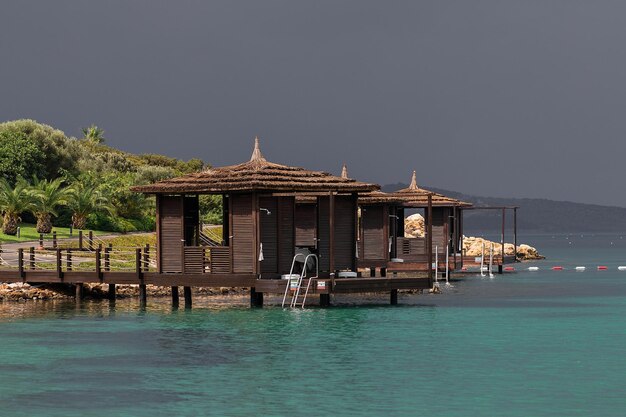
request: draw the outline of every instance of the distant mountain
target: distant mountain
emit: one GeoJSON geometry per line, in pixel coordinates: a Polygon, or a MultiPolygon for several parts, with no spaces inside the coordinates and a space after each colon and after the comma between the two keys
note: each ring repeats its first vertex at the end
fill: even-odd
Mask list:
{"type": "MultiPolygon", "coordinates": [[[[528,232],[566,233],[571,232],[626,232],[626,208],[541,199],[525,198],[500,198],[469,195],[458,192],[425,186],[429,190],[471,203],[475,206],[519,206],[517,219],[518,223],[518,230],[528,232]]],[[[480,230],[500,230],[500,211],[484,210],[466,211],[465,216],[465,231],[480,230]]],[[[407,187],[406,184],[397,183],[383,186],[382,191],[392,191],[407,187]]],[[[512,215],[507,215],[507,230],[512,224],[512,215]]]]}

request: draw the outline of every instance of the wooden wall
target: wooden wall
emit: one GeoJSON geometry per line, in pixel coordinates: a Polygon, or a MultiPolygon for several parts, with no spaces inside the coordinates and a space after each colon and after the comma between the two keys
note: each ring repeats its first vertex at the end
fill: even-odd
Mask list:
{"type": "Polygon", "coordinates": [[[230,221],[231,237],[230,242],[232,249],[233,272],[238,273],[255,273],[258,248],[256,242],[256,235],[254,215],[257,214],[255,209],[256,203],[252,194],[231,194],[229,198],[230,204],[230,221]]]}
{"type": "Polygon", "coordinates": [[[316,204],[297,204],[295,210],[296,246],[309,247],[316,247],[317,245],[316,238],[317,240],[317,208],[316,204]]]}
{"type": "Polygon", "coordinates": [[[159,272],[167,273],[170,272],[183,272],[182,258],[183,242],[183,200],[182,196],[159,196],[157,200],[157,216],[158,222],[157,245],[159,264],[159,272]]]}
{"type": "Polygon", "coordinates": [[[388,207],[384,205],[361,206],[361,252],[359,256],[359,261],[383,261],[388,259],[388,207]]]}
{"type": "MultiPolygon", "coordinates": [[[[354,270],[356,266],[355,264],[356,246],[356,216],[357,214],[356,197],[350,196],[340,195],[334,197],[334,212],[335,216],[334,225],[334,238],[333,242],[334,250],[334,270],[354,270]]],[[[330,228],[330,201],[329,197],[318,197],[318,251],[321,271],[330,272],[331,267],[330,262],[330,241],[331,237],[330,228]]]]}

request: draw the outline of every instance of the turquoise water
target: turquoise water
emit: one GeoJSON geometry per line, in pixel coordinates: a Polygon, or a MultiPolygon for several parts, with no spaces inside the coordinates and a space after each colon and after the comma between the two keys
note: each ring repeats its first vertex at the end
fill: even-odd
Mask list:
{"type": "MultiPolygon", "coordinates": [[[[541,247],[551,260],[534,264],[544,268],[553,265],[592,267],[588,272],[519,272],[490,279],[471,277],[455,282],[440,295],[400,295],[399,306],[387,306],[388,296],[336,297],[336,308],[289,311],[274,307],[248,309],[243,297],[237,306],[197,298],[192,311],[172,311],[167,300],[149,300],[148,308],[142,311],[134,300],[122,300],[111,306],[108,302],[63,303],[41,302],[0,304],[0,416],[246,416],[250,415],[295,416],[343,415],[405,416],[626,416],[626,272],[615,271],[616,265],[626,264],[626,242],[618,236],[575,236],[528,236],[524,239],[541,247]],[[595,271],[596,264],[614,268],[609,271],[595,271]]],[[[517,264],[518,270],[532,264],[517,264]]]]}

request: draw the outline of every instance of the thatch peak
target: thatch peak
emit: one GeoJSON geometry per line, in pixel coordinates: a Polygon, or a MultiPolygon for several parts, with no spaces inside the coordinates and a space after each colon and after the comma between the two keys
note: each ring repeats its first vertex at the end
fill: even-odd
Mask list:
{"type": "Polygon", "coordinates": [[[346,164],[344,163],[342,167],[341,177],[345,179],[349,178],[348,176],[348,172],[346,164]]]}
{"type": "Polygon", "coordinates": [[[259,140],[258,136],[255,136],[255,143],[253,151],[250,160],[250,162],[258,162],[256,163],[263,162],[267,162],[267,161],[262,154],[260,150],[259,140]]]}
{"type": "Polygon", "coordinates": [[[418,190],[418,188],[416,178],[416,172],[417,171],[413,170],[411,182],[409,186],[409,189],[412,190],[418,190]]]}

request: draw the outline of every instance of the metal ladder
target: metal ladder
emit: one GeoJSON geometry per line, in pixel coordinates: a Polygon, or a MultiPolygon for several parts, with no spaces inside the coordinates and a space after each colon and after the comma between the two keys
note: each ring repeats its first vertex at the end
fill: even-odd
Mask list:
{"type": "Polygon", "coordinates": [[[307,296],[309,292],[312,280],[319,278],[319,264],[317,255],[313,254],[306,255],[299,253],[293,257],[292,263],[283,298],[282,307],[284,308],[291,289],[291,282],[296,260],[300,257],[304,258],[304,262],[302,270],[298,278],[297,285],[289,303],[290,308],[301,307],[304,309],[307,296]],[[306,276],[307,272],[307,265],[309,258],[313,258],[315,260],[316,272],[315,276],[307,278],[306,276]],[[305,279],[307,280],[304,294],[301,294],[303,285],[305,279]],[[298,300],[302,297],[301,301],[298,300]]]}

